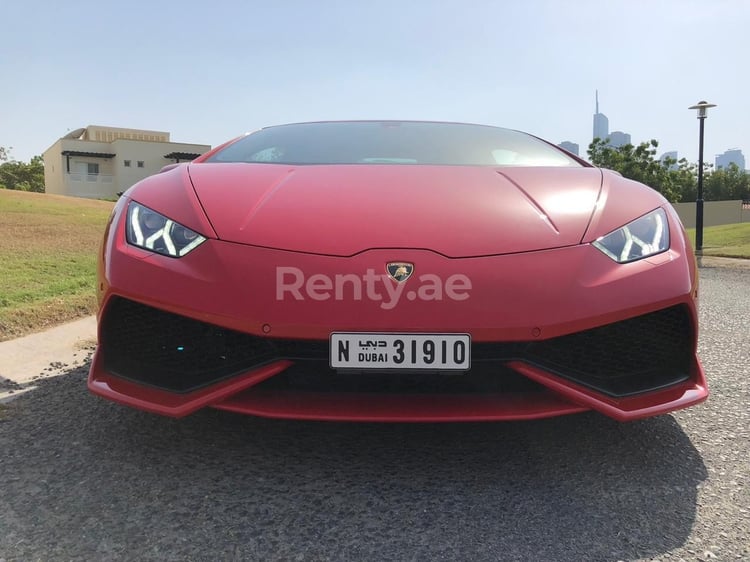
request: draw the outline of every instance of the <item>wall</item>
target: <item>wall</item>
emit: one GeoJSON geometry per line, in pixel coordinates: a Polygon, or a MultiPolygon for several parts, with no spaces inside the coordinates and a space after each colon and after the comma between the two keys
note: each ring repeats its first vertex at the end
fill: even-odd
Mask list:
{"type": "MultiPolygon", "coordinates": [[[[710,201],[704,202],[704,227],[738,223],[743,222],[750,222],[750,208],[743,208],[742,200],[734,200],[730,201],[710,201]]],[[[696,215],[696,203],[677,203],[673,204],[674,207],[681,219],[685,228],[694,228],[696,215]]]]}
{"type": "Polygon", "coordinates": [[[62,155],[62,151],[73,151],[107,153],[112,152],[110,143],[94,142],[61,138],[42,154],[45,168],[45,193],[95,198],[114,198],[114,164],[110,159],[79,156],[69,156],[70,168],[68,172],[68,156],[62,155]],[[99,165],[99,174],[94,176],[80,173],[78,163],[94,163],[99,165]]]}
{"type": "Polygon", "coordinates": [[[160,131],[98,126],[89,124],[83,136],[83,140],[105,142],[112,142],[118,139],[123,139],[156,142],[170,142],[170,132],[160,131]]]}
{"type": "Polygon", "coordinates": [[[45,184],[45,192],[53,194],[66,194],[64,178],[64,165],[61,154],[62,148],[62,140],[58,140],[49,148],[43,153],[45,184]]]}

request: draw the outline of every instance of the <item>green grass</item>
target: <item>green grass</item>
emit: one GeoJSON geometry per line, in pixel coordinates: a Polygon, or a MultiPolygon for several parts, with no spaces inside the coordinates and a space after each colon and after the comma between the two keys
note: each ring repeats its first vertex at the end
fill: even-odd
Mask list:
{"type": "MultiPolygon", "coordinates": [[[[716,226],[704,228],[703,241],[703,255],[743,258],[750,258],[750,222],[745,223],[716,226]]],[[[687,231],[691,241],[694,245],[695,239],[695,229],[688,229],[687,231]]]]}
{"type": "Polygon", "coordinates": [[[97,307],[95,290],[97,253],[105,225],[114,203],[52,195],[0,190],[0,341],[12,338],[93,313],[97,307]]]}

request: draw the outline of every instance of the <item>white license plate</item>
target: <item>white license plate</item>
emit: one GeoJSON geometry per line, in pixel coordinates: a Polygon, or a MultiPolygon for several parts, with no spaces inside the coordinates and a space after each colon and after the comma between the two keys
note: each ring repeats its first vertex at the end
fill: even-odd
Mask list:
{"type": "Polygon", "coordinates": [[[330,337],[330,366],[335,369],[397,369],[466,370],[470,369],[471,338],[469,334],[380,333],[358,333],[332,333],[330,337]]]}

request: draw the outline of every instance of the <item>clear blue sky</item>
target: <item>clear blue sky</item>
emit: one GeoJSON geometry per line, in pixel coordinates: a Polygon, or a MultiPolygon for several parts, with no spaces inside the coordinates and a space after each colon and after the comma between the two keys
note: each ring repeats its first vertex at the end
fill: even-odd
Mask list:
{"type": "Polygon", "coordinates": [[[610,129],[631,133],[634,142],[657,138],[660,151],[675,150],[692,161],[698,160],[698,121],[687,107],[703,99],[717,104],[706,124],[706,161],[729,148],[740,147],[750,158],[750,3],[745,0],[600,0],[390,1],[175,1],[3,0],[0,4],[0,146],[13,146],[12,156],[22,161],[42,152],[67,131],[92,124],[171,131],[173,141],[215,144],[262,126],[295,121],[360,118],[425,119],[477,122],[521,129],[554,141],[570,140],[580,144],[582,154],[591,138],[595,88],[599,90],[601,111],[609,117],[610,129]]]}

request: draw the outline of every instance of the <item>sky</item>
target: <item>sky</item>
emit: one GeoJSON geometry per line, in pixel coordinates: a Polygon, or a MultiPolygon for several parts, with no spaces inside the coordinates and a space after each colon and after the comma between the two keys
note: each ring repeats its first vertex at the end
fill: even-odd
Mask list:
{"type": "Polygon", "coordinates": [[[609,117],[610,129],[630,132],[634,143],[657,138],[660,152],[674,150],[694,163],[698,157],[698,119],[688,107],[703,99],[715,104],[705,124],[705,160],[730,148],[741,148],[750,162],[750,3],[746,0],[565,0],[430,0],[316,0],[178,1],[0,0],[0,146],[11,147],[14,159],[25,161],[44,151],[67,132],[90,124],[169,131],[172,141],[215,145],[257,128],[281,123],[334,119],[410,119],[472,122],[521,129],[556,143],[567,140],[580,144],[582,156],[591,140],[595,90],[599,90],[600,110],[609,117]]]}

